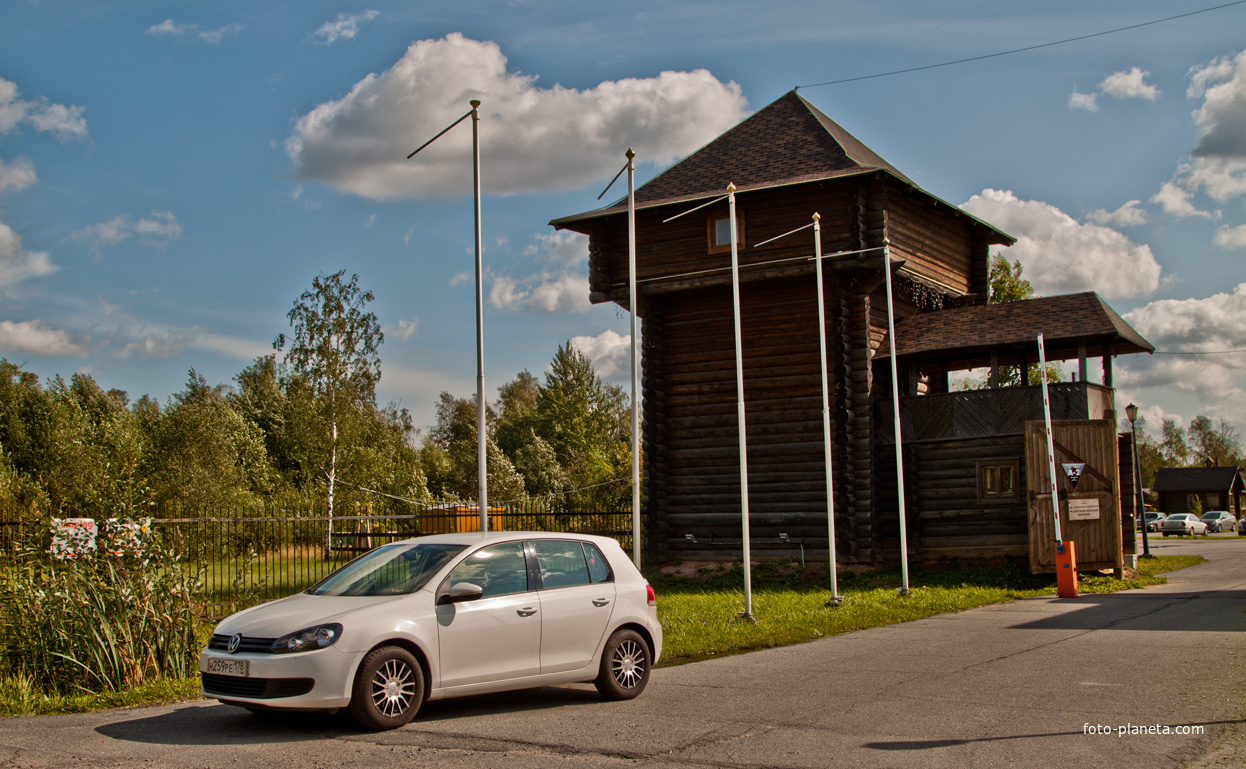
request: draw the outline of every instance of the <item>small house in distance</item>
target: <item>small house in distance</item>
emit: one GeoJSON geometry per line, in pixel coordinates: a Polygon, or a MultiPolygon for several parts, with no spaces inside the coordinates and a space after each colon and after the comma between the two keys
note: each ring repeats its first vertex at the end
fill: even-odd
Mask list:
{"type": "Polygon", "coordinates": [[[1236,516],[1242,515],[1243,493],[1246,487],[1241,469],[1237,467],[1192,467],[1188,468],[1161,468],[1157,470],[1153,490],[1158,497],[1157,510],[1168,514],[1200,511],[1226,511],[1236,516]]]}
{"type": "MultiPolygon", "coordinates": [[[[988,306],[988,248],[1015,242],[1008,234],[929,194],[793,90],[636,190],[638,296],[628,296],[627,201],[550,222],[590,236],[590,301],[636,308],[642,321],[643,509],[646,560],[739,557],[741,538],[730,229],[725,201],[671,222],[664,221],[736,188],[742,340],[753,555],[827,554],[827,489],[823,451],[818,293],[825,299],[837,554],[840,560],[879,564],[899,556],[899,527],[885,270],[891,271],[900,387],[909,552],[915,558],[1027,556],[1029,542],[1025,422],[1043,418],[1036,386],[998,388],[966,393],[949,392],[948,372],[980,366],[1024,365],[1038,360],[1036,333],[1046,332],[1048,360],[1079,359],[1081,378],[1057,387],[1058,418],[1106,423],[1111,446],[1092,481],[1119,493],[1111,362],[1114,355],[1154,349],[1093,293],[988,306]],[[808,224],[819,213],[825,277],[816,285],[811,232],[765,242],[808,224]],[[1103,385],[1091,385],[1085,378],[1089,358],[1101,358],[1103,385]]],[[[1123,530],[1118,500],[1102,510],[1123,530]]]]}

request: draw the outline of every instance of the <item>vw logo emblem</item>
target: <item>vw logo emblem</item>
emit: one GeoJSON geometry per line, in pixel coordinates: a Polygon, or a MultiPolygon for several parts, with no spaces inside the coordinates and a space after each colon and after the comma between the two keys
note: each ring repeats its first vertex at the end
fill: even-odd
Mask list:
{"type": "Polygon", "coordinates": [[[242,633],[237,633],[229,638],[227,649],[229,653],[236,653],[240,646],[242,639],[242,633]]]}

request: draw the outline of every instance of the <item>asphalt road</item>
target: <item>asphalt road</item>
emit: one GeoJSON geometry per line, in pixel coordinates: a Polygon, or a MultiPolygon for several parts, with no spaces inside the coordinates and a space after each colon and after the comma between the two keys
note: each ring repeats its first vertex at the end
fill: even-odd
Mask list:
{"type": "Polygon", "coordinates": [[[1198,552],[1209,563],[1171,574],[1168,586],[1074,599],[1032,599],[824,639],[813,643],[656,670],[645,694],[632,702],[606,703],[589,687],[564,687],[429,703],[411,725],[382,734],[360,732],[339,716],[261,716],[209,702],[68,716],[0,719],[0,767],[233,767],[261,765],[307,767],[645,767],[1107,767],[1246,766],[1246,537],[1194,542],[1155,537],[1151,546],[1157,553],[1198,552]],[[1122,725],[1171,733],[1118,733],[1122,725]]]}

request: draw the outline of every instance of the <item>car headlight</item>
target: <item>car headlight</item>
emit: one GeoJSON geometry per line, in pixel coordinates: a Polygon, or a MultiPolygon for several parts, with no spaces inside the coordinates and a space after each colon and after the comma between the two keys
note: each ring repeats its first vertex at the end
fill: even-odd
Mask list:
{"type": "Polygon", "coordinates": [[[329,623],[308,628],[283,636],[275,640],[271,647],[272,653],[277,654],[307,651],[325,648],[336,642],[342,633],[342,625],[337,623],[329,623]]]}

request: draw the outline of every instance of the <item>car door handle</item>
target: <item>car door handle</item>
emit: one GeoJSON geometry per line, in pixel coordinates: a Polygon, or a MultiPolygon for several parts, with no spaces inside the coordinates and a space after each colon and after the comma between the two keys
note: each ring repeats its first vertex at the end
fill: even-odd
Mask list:
{"type": "Polygon", "coordinates": [[[599,598],[592,601],[593,605],[597,607],[603,607],[610,603],[610,599],[606,598],[599,598]]]}
{"type": "Polygon", "coordinates": [[[528,617],[533,615],[537,613],[537,609],[532,607],[525,607],[527,608],[518,609],[517,614],[522,617],[528,617]]]}

